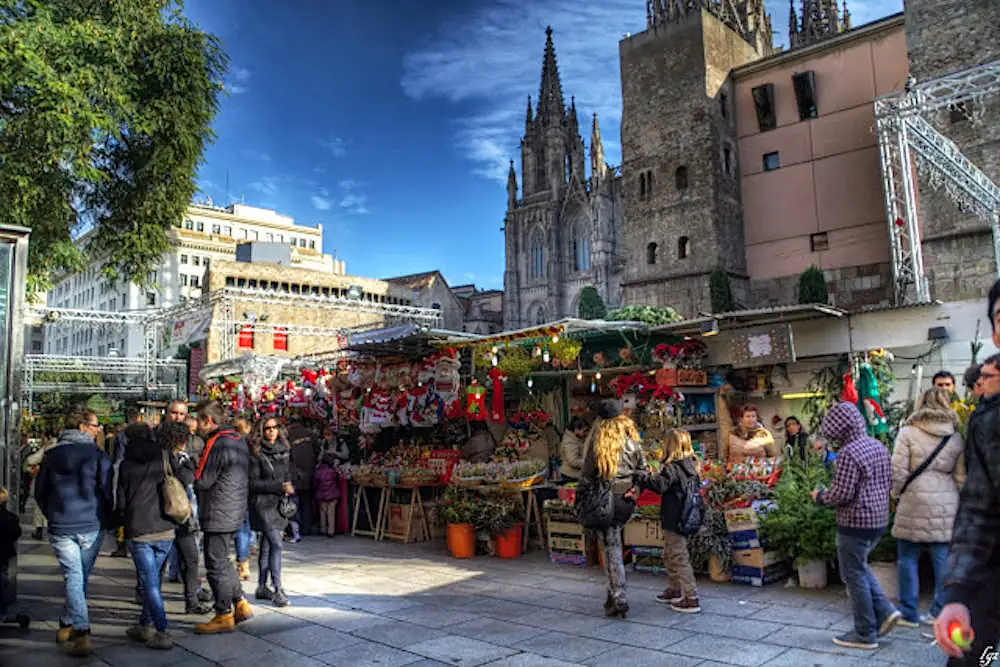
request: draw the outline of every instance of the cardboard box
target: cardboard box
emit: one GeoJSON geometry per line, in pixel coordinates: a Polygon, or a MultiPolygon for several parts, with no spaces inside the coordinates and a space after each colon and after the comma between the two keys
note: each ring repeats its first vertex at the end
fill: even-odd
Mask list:
{"type": "Polygon", "coordinates": [[[666,574],[666,570],[662,563],[655,564],[637,561],[633,565],[633,570],[638,573],[656,574],[657,575],[666,574]]]}
{"type": "Polygon", "coordinates": [[[422,523],[422,516],[419,508],[414,508],[411,515],[410,504],[390,503],[389,512],[388,532],[392,535],[401,536],[405,534],[407,521],[410,523],[410,536],[412,541],[421,541],[428,538],[424,534],[422,523]]]}
{"type": "Polygon", "coordinates": [[[549,558],[552,563],[562,565],[568,565],[578,567],[585,567],[587,564],[587,560],[585,554],[569,554],[553,551],[549,553],[549,558]]]}
{"type": "Polygon", "coordinates": [[[752,530],[757,530],[759,527],[759,516],[753,508],[737,508],[725,510],[725,519],[727,527],[730,533],[752,530]]]}
{"type": "Polygon", "coordinates": [[[548,521],[547,532],[549,535],[570,536],[583,536],[584,532],[583,528],[579,523],[574,523],[555,521],[548,521]]]}
{"type": "Polygon", "coordinates": [[[740,566],[759,568],[764,568],[781,563],[787,560],[784,554],[779,551],[767,551],[761,548],[733,551],[734,564],[740,566]]]}
{"type": "Polygon", "coordinates": [[[662,559],[663,547],[637,546],[633,546],[632,551],[635,557],[640,558],[658,558],[662,559]]]}
{"type": "Polygon", "coordinates": [[[757,530],[745,530],[747,531],[732,532],[728,535],[734,551],[739,551],[753,549],[766,549],[767,543],[765,539],[761,537],[757,530]]]}
{"type": "Polygon", "coordinates": [[[662,530],[659,519],[634,518],[624,526],[623,543],[630,546],[646,546],[657,547],[662,546],[664,542],[662,530]]]}
{"type": "Polygon", "coordinates": [[[791,567],[787,561],[783,561],[776,564],[762,568],[750,567],[739,565],[733,565],[731,573],[731,582],[734,583],[759,587],[787,580],[791,573],[791,567]]]}

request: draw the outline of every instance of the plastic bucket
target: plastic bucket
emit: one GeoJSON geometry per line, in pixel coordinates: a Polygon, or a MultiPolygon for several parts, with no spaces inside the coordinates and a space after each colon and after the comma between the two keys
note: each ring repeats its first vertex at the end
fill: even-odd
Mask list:
{"type": "Polygon", "coordinates": [[[516,524],[505,533],[496,537],[496,553],[500,558],[511,559],[519,558],[521,556],[523,524],[516,524]]]}
{"type": "Polygon", "coordinates": [[[474,529],[472,524],[447,524],[447,542],[448,548],[452,556],[456,558],[471,558],[475,556],[476,537],[474,529]]]}
{"type": "Polygon", "coordinates": [[[827,563],[822,560],[814,560],[800,565],[797,569],[800,588],[809,589],[821,589],[827,587],[827,563]]]}

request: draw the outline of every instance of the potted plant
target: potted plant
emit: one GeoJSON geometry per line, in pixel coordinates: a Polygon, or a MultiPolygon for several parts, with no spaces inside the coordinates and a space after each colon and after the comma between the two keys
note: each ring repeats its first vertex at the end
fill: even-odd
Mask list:
{"type": "Polygon", "coordinates": [[[827,583],[827,564],[836,560],[836,514],[833,508],[818,505],[810,498],[810,492],[817,487],[830,487],[831,474],[822,463],[819,456],[813,455],[805,462],[790,459],[786,460],[781,478],[775,489],[775,506],[761,519],[761,533],[772,548],[779,549],[792,559],[799,576],[799,585],[803,588],[824,588],[827,583]]]}
{"type": "Polygon", "coordinates": [[[728,529],[726,525],[724,511],[711,505],[707,505],[702,531],[689,539],[689,548],[693,567],[699,571],[708,573],[712,581],[721,582],[729,581],[730,573],[733,563],[733,551],[728,529]]]}
{"type": "Polygon", "coordinates": [[[518,558],[521,554],[523,522],[523,509],[517,498],[509,494],[494,494],[485,498],[478,503],[475,521],[475,531],[485,533],[495,541],[497,555],[502,558],[518,558]]]}
{"type": "Polygon", "coordinates": [[[478,502],[466,498],[462,490],[455,486],[450,486],[434,509],[434,519],[437,524],[446,526],[448,550],[454,558],[472,558],[475,554],[476,535],[474,523],[477,515],[478,502]]]}

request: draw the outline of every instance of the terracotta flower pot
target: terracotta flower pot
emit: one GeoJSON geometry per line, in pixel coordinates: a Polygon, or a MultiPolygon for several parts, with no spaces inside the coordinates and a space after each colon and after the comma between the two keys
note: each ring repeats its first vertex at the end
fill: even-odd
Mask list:
{"type": "Polygon", "coordinates": [[[722,568],[719,558],[714,554],[710,556],[709,563],[709,573],[710,579],[714,582],[724,583],[730,581],[730,574],[722,568]]]}
{"type": "Polygon", "coordinates": [[[521,557],[523,524],[518,523],[513,526],[505,533],[496,537],[496,553],[500,558],[513,559],[521,557]]]}
{"type": "Polygon", "coordinates": [[[447,542],[448,548],[452,556],[456,558],[471,558],[475,556],[476,535],[472,524],[447,524],[447,542]]]}

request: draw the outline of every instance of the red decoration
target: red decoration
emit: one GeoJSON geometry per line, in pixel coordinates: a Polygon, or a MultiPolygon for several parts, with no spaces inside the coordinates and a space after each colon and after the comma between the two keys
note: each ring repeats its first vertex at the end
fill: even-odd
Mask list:
{"type": "Polygon", "coordinates": [[[492,382],[492,399],[491,404],[490,419],[495,422],[505,422],[503,382],[508,378],[499,368],[494,367],[489,371],[488,375],[492,382]]]}
{"type": "Polygon", "coordinates": [[[845,374],[843,377],[843,388],[839,399],[843,402],[848,402],[854,404],[858,404],[859,397],[853,378],[850,374],[845,374]]]}
{"type": "Polygon", "coordinates": [[[485,421],[487,417],[485,406],[486,389],[478,385],[472,385],[466,391],[465,413],[468,419],[476,421],[485,421]]]}

